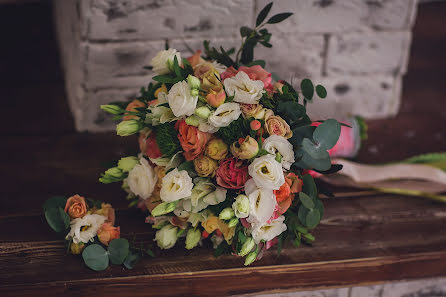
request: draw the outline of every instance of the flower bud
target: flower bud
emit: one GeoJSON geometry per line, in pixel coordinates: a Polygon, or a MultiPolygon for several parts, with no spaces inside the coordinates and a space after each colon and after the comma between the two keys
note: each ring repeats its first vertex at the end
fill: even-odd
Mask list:
{"type": "Polygon", "coordinates": [[[248,197],[246,195],[240,194],[242,195],[238,195],[235,199],[235,201],[232,205],[232,207],[235,213],[235,216],[238,218],[244,218],[248,217],[250,209],[250,205],[248,197]]]}
{"type": "Polygon", "coordinates": [[[85,244],[82,242],[77,243],[72,242],[70,246],[70,250],[72,254],[77,255],[77,254],[81,254],[85,247],[85,244]]]}
{"type": "Polygon", "coordinates": [[[188,84],[191,89],[199,89],[200,87],[200,79],[192,75],[188,75],[187,80],[188,84]]]}
{"type": "Polygon", "coordinates": [[[105,171],[105,175],[111,176],[112,177],[119,178],[123,176],[123,173],[121,169],[117,167],[112,167],[114,168],[111,168],[105,171]]]}
{"type": "Polygon", "coordinates": [[[259,150],[259,146],[257,141],[253,138],[250,136],[245,137],[247,138],[242,139],[242,141],[233,143],[230,148],[231,153],[237,158],[247,160],[245,159],[250,159],[256,156],[259,150]]]}
{"type": "Polygon", "coordinates": [[[256,252],[252,252],[246,257],[244,265],[247,266],[251,264],[255,261],[257,257],[257,253],[256,252]]]}
{"type": "Polygon", "coordinates": [[[205,106],[201,106],[203,107],[200,107],[195,110],[195,114],[199,117],[203,119],[207,119],[210,115],[211,112],[209,108],[205,106]]]}
{"type": "Polygon", "coordinates": [[[234,227],[238,224],[239,220],[239,219],[235,217],[233,218],[229,221],[228,226],[230,228],[234,227]]]}
{"type": "Polygon", "coordinates": [[[118,166],[122,171],[127,172],[131,171],[135,165],[139,164],[139,162],[138,158],[131,156],[129,157],[125,157],[121,158],[118,162],[118,166]]]}
{"type": "Polygon", "coordinates": [[[136,120],[126,120],[128,121],[123,121],[117,125],[117,135],[122,136],[128,136],[136,133],[140,130],[141,130],[143,126],[141,122],[136,120]]]}
{"type": "Polygon", "coordinates": [[[199,90],[197,89],[191,89],[191,92],[190,92],[193,97],[195,97],[199,95],[199,90]]]}
{"type": "Polygon", "coordinates": [[[258,120],[254,120],[250,122],[250,126],[251,130],[256,131],[260,129],[261,127],[261,122],[258,120]]]}
{"type": "Polygon", "coordinates": [[[229,220],[234,217],[234,213],[233,209],[228,207],[224,209],[220,212],[219,217],[221,220],[229,220]]]}
{"type": "Polygon", "coordinates": [[[104,111],[114,115],[118,115],[124,112],[124,110],[118,106],[116,105],[111,104],[107,105],[101,105],[100,108],[104,111]]]}
{"type": "Polygon", "coordinates": [[[278,152],[277,151],[276,156],[275,158],[277,162],[281,163],[282,159],[282,155],[278,152]]]}
{"type": "Polygon", "coordinates": [[[151,213],[153,217],[164,215],[171,212],[175,210],[176,206],[176,203],[174,202],[163,202],[159,204],[153,209],[152,209],[151,213]]]}
{"type": "Polygon", "coordinates": [[[241,249],[238,255],[243,257],[244,256],[248,254],[255,246],[255,243],[253,238],[251,237],[249,237],[243,244],[241,249]]]}
{"type": "Polygon", "coordinates": [[[186,118],[185,123],[191,126],[193,126],[198,127],[199,123],[200,122],[198,117],[194,115],[191,116],[186,118]]]}
{"type": "Polygon", "coordinates": [[[186,237],[186,249],[191,249],[195,247],[197,245],[201,238],[201,233],[199,229],[192,229],[192,228],[188,230],[186,237]]]}
{"type": "Polygon", "coordinates": [[[156,232],[155,239],[157,241],[157,245],[162,249],[167,249],[172,248],[175,244],[177,240],[178,236],[177,235],[178,228],[170,224],[165,226],[156,232]]]}

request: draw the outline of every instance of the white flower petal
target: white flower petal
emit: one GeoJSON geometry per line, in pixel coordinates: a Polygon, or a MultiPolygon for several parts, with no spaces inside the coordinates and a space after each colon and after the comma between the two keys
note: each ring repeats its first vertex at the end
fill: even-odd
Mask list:
{"type": "Polygon", "coordinates": [[[283,172],[282,165],[275,160],[275,155],[268,154],[257,158],[248,166],[248,170],[249,174],[252,178],[257,186],[257,187],[272,190],[278,190],[285,181],[283,172]]]}
{"type": "Polygon", "coordinates": [[[282,160],[281,162],[284,169],[289,170],[292,164],[295,162],[293,146],[285,137],[277,135],[272,135],[264,140],[262,147],[264,149],[272,154],[276,154],[278,151],[282,156],[282,160]]]}
{"type": "Polygon", "coordinates": [[[172,110],[173,114],[177,117],[187,116],[191,116],[194,112],[198,101],[198,96],[192,96],[190,88],[186,81],[180,81],[172,86],[168,93],[167,98],[169,105],[172,110]]]}
{"type": "Polygon", "coordinates": [[[287,230],[287,227],[285,223],[284,225],[285,216],[281,216],[276,219],[268,223],[262,224],[257,224],[253,226],[252,234],[254,241],[258,244],[261,240],[269,241],[280,235],[283,232],[287,230]]]}
{"type": "Polygon", "coordinates": [[[162,182],[161,188],[160,195],[161,200],[165,202],[172,202],[184,198],[191,196],[192,192],[193,184],[192,179],[189,175],[187,171],[183,170],[179,171],[176,167],[175,169],[171,171],[163,177],[162,182]]]}
{"type": "Polygon", "coordinates": [[[264,86],[263,82],[259,80],[251,80],[248,75],[244,72],[240,70],[235,76],[230,78],[226,78],[224,81],[225,90],[229,96],[234,96],[234,101],[237,102],[249,104],[256,104],[260,99],[265,91],[263,90],[264,86]]]}
{"type": "Polygon", "coordinates": [[[140,160],[140,164],[136,165],[129,173],[127,180],[127,182],[131,192],[143,199],[146,199],[150,197],[154,189],[155,185],[157,181],[157,176],[152,166],[148,163],[146,159],[142,158],[140,160]]]}
{"type": "Polygon", "coordinates": [[[241,112],[240,105],[236,103],[225,103],[221,105],[220,105],[208,119],[208,123],[212,126],[217,127],[224,127],[228,126],[231,122],[238,119],[241,114],[241,112]]]}

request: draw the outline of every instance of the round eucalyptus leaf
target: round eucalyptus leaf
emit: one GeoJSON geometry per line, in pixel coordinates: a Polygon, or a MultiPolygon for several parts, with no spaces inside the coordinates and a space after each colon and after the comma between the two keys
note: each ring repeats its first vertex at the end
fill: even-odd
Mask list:
{"type": "Polygon", "coordinates": [[[299,198],[302,204],[308,209],[312,209],[316,206],[315,205],[312,199],[306,194],[302,192],[299,193],[299,198]]]}
{"type": "Polygon", "coordinates": [[[310,139],[306,138],[304,138],[302,142],[302,149],[309,154],[312,158],[317,159],[324,159],[328,157],[330,156],[326,150],[326,148],[321,145],[317,145],[313,143],[310,139]]]}
{"type": "Polygon", "coordinates": [[[306,226],[307,225],[306,222],[306,218],[309,211],[306,207],[302,205],[302,207],[301,205],[298,211],[298,216],[299,220],[302,224],[306,226]]]}
{"type": "Polygon", "coordinates": [[[315,202],[315,209],[317,209],[318,210],[320,214],[320,218],[322,219],[324,215],[324,206],[321,200],[320,199],[316,199],[315,202]]]}
{"type": "Polygon", "coordinates": [[[306,224],[309,228],[313,228],[317,226],[320,221],[320,214],[318,210],[317,209],[313,209],[309,211],[306,217],[306,224]]]}
{"type": "Polygon", "coordinates": [[[325,88],[321,85],[317,85],[315,88],[317,95],[322,99],[326,98],[327,94],[327,92],[325,88]]]}
{"type": "Polygon", "coordinates": [[[319,171],[323,171],[328,170],[331,166],[331,160],[327,152],[327,157],[323,159],[316,159],[312,158],[309,154],[306,153],[302,155],[302,157],[301,162],[306,166],[301,168],[303,168],[314,169],[319,171]]]}
{"type": "Polygon", "coordinates": [[[44,202],[43,207],[44,212],[52,208],[56,208],[60,207],[63,209],[64,209],[66,204],[67,198],[62,196],[54,196],[52,197],[51,197],[44,202]]]}
{"type": "Polygon", "coordinates": [[[309,196],[314,199],[317,198],[317,188],[313,178],[310,174],[306,174],[302,176],[303,183],[303,187],[302,191],[309,196]]]}
{"type": "Polygon", "coordinates": [[[57,207],[59,208],[52,208],[46,211],[45,212],[45,217],[48,223],[53,230],[57,232],[61,232],[66,230],[69,226],[70,225],[70,221],[69,217],[61,207],[57,207]]]}
{"type": "Polygon", "coordinates": [[[313,139],[318,142],[321,146],[327,150],[332,148],[337,142],[339,138],[341,130],[341,126],[339,122],[334,119],[328,119],[318,126],[315,130],[313,134],[313,139]]]}
{"type": "Polygon", "coordinates": [[[129,253],[129,243],[127,239],[121,238],[120,238],[112,240],[109,244],[108,251],[111,263],[114,264],[119,265],[123,264],[125,260],[129,253]]]}
{"type": "Polygon", "coordinates": [[[129,253],[125,260],[124,259],[123,265],[128,269],[133,269],[137,262],[139,261],[140,257],[137,253],[129,253]]]}
{"type": "Polygon", "coordinates": [[[309,79],[303,79],[301,82],[301,89],[304,96],[307,100],[311,100],[313,98],[314,92],[314,86],[311,80],[309,79]]]}
{"type": "Polygon", "coordinates": [[[106,269],[109,265],[109,257],[107,252],[101,245],[97,244],[91,244],[85,248],[82,254],[82,256],[86,265],[91,269],[97,271],[101,271],[106,269]]]}

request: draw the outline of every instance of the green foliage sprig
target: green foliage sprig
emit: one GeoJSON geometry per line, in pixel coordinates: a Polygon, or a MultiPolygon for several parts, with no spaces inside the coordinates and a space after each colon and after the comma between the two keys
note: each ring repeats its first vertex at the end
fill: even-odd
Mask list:
{"type": "Polygon", "coordinates": [[[181,147],[179,141],[177,137],[177,132],[174,127],[174,123],[166,123],[156,126],[156,141],[161,152],[167,157],[172,157],[175,153],[179,151],[181,147]]]}

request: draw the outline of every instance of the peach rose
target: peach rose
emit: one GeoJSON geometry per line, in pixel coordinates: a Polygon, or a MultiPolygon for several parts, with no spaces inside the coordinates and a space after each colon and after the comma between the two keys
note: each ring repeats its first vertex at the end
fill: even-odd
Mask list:
{"type": "MultiPolygon", "coordinates": [[[[146,107],[146,105],[142,102],[138,100],[134,100],[128,104],[126,108],[126,111],[129,112],[138,112],[137,108],[146,107]]],[[[123,118],[124,121],[134,119],[139,119],[139,117],[135,115],[125,115],[123,118]]]]}
{"type": "Polygon", "coordinates": [[[282,136],[288,139],[292,137],[292,132],[288,124],[280,116],[276,116],[274,115],[267,118],[266,117],[265,126],[266,130],[269,135],[277,135],[282,136]]]}
{"type": "Polygon", "coordinates": [[[107,246],[110,242],[111,241],[120,237],[120,227],[114,227],[112,223],[106,222],[99,229],[97,233],[98,238],[101,243],[107,246]]]}
{"type": "Polygon", "coordinates": [[[109,222],[112,224],[116,223],[115,222],[115,211],[113,207],[110,204],[102,203],[100,209],[94,209],[92,212],[92,214],[98,214],[103,216],[107,218],[107,222],[109,222]]]}
{"type": "Polygon", "coordinates": [[[185,120],[178,120],[175,126],[178,131],[178,138],[183,149],[185,158],[189,161],[194,159],[198,156],[205,150],[207,142],[208,142],[212,134],[200,131],[197,127],[191,126],[186,124],[185,120]]]}
{"type": "Polygon", "coordinates": [[[86,203],[85,198],[78,195],[73,195],[75,196],[69,197],[67,201],[64,209],[72,219],[78,218],[82,218],[87,212],[87,207],[86,203]]]}

